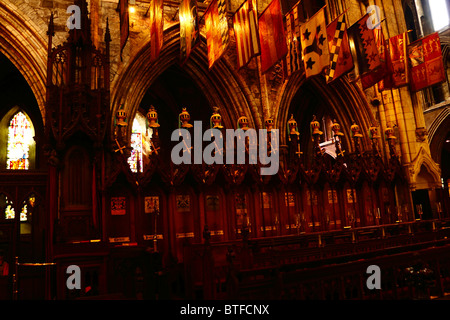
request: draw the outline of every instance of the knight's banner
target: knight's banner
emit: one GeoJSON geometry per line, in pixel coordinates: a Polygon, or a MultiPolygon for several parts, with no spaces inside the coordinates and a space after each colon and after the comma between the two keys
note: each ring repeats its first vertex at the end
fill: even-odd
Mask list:
{"type": "Polygon", "coordinates": [[[281,7],[280,0],[273,0],[259,17],[259,33],[261,49],[261,73],[267,72],[270,68],[287,54],[287,47],[283,21],[283,17],[281,7]]]}
{"type": "Polygon", "coordinates": [[[233,17],[233,25],[236,41],[236,46],[238,62],[238,70],[249,63],[252,58],[260,53],[259,36],[257,21],[257,11],[256,0],[246,0],[236,12],[233,17]]]}
{"type": "Polygon", "coordinates": [[[159,56],[159,54],[163,44],[163,26],[164,22],[163,13],[163,0],[152,0],[150,4],[149,12],[150,18],[150,44],[151,48],[150,53],[151,53],[150,57],[150,61],[156,60],[159,56]]]}
{"type": "Polygon", "coordinates": [[[129,36],[129,15],[128,4],[128,0],[119,0],[118,8],[119,12],[120,24],[120,56],[122,59],[122,53],[125,46],[128,38],[129,36]]]}
{"type": "Polygon", "coordinates": [[[378,87],[380,92],[386,89],[392,89],[393,87],[392,74],[392,70],[389,51],[389,41],[386,41],[383,33],[381,27],[374,30],[375,40],[377,47],[381,65],[380,69],[384,69],[384,75],[382,79],[378,83],[378,87]]]}
{"type": "Polygon", "coordinates": [[[226,15],[226,0],[213,0],[210,4],[208,8],[205,13],[205,21],[207,44],[208,60],[209,68],[212,68],[213,64],[220,58],[225,51],[228,45],[229,41],[229,36],[228,23],[226,15]]]}
{"type": "Polygon", "coordinates": [[[297,3],[292,9],[292,10],[285,15],[286,20],[286,24],[287,44],[288,49],[285,61],[286,63],[286,71],[288,77],[293,73],[300,70],[302,65],[301,57],[300,38],[300,28],[299,15],[298,11],[299,3],[297,3]]]}
{"type": "Polygon", "coordinates": [[[182,0],[179,7],[180,34],[180,61],[183,65],[189,57],[192,51],[199,43],[200,38],[198,18],[197,4],[195,0],[182,0]]]}
{"type": "Polygon", "coordinates": [[[373,27],[369,29],[367,21],[370,15],[366,14],[364,16],[348,29],[349,40],[354,43],[354,55],[356,59],[359,71],[359,74],[363,89],[366,89],[374,85],[384,78],[385,72],[382,62],[380,59],[373,27]]]}
{"type": "Polygon", "coordinates": [[[409,82],[409,71],[406,48],[407,48],[407,33],[403,33],[396,36],[392,37],[385,42],[385,55],[387,71],[385,78],[379,82],[379,90],[389,89],[396,88],[407,85],[409,82]]]}
{"type": "Polygon", "coordinates": [[[408,84],[409,80],[408,63],[406,51],[408,38],[406,32],[390,38],[388,47],[389,49],[389,59],[388,59],[392,73],[392,79],[393,87],[400,87],[408,84]]]}
{"type": "Polygon", "coordinates": [[[331,82],[354,68],[354,65],[348,41],[347,27],[345,15],[344,13],[327,26],[327,31],[330,59],[330,64],[329,69],[326,75],[327,83],[331,82]]]}
{"type": "Polygon", "coordinates": [[[300,27],[301,46],[303,51],[303,57],[306,77],[314,76],[321,73],[324,68],[328,68],[330,63],[329,56],[329,47],[327,37],[327,33],[324,8],[322,8],[307,22],[300,27]]]}
{"type": "Polygon", "coordinates": [[[408,47],[408,55],[411,66],[411,90],[414,92],[441,82],[445,80],[445,75],[440,40],[437,32],[411,43],[408,47]]]}

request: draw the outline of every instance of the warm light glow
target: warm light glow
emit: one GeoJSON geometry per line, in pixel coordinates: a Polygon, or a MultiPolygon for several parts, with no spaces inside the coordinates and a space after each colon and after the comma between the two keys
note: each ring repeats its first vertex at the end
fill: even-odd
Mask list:
{"type": "Polygon", "coordinates": [[[27,221],[28,219],[28,211],[26,203],[22,208],[22,210],[20,214],[20,221],[27,221]]]}
{"type": "Polygon", "coordinates": [[[129,13],[131,14],[135,13],[135,7],[134,6],[130,6],[129,9],[129,13]]]}
{"type": "Polygon", "coordinates": [[[138,172],[138,164],[139,166],[139,171],[143,173],[143,151],[142,153],[143,135],[144,129],[139,122],[136,117],[133,122],[132,132],[131,137],[131,146],[132,148],[131,155],[128,160],[129,165],[132,172],[138,172]]]}
{"type": "Polygon", "coordinates": [[[5,219],[14,219],[15,217],[15,211],[11,204],[8,204],[5,210],[5,219]]]}
{"type": "Polygon", "coordinates": [[[430,8],[434,30],[437,31],[449,25],[449,16],[446,2],[448,1],[446,0],[431,0],[433,1],[429,1],[430,8]]]}
{"type": "Polygon", "coordinates": [[[128,160],[129,165],[132,172],[138,172],[138,164],[139,166],[139,171],[143,173],[143,167],[144,163],[143,159],[148,153],[150,151],[149,140],[152,136],[152,128],[147,128],[146,122],[146,118],[142,114],[138,112],[135,117],[132,127],[131,140],[131,148],[132,146],[131,154],[128,160]]]}
{"type": "Polygon", "coordinates": [[[8,130],[8,134],[7,157],[6,169],[13,169],[11,170],[22,169],[27,170],[29,167],[29,148],[33,141],[34,132],[31,123],[27,118],[24,113],[18,111],[11,120],[8,130]]]}

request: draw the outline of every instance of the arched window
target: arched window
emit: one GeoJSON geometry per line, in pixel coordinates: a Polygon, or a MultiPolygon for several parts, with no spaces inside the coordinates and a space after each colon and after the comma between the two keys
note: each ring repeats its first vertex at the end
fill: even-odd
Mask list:
{"type": "Polygon", "coordinates": [[[10,200],[8,198],[4,193],[0,194],[0,212],[3,211],[4,217],[4,219],[8,219],[7,220],[16,218],[15,217],[15,212],[13,204],[14,203],[10,200]]]}
{"type": "Polygon", "coordinates": [[[148,154],[149,148],[148,142],[151,137],[152,133],[152,129],[147,127],[146,122],[146,118],[142,114],[138,112],[135,117],[132,127],[131,138],[131,145],[132,149],[131,151],[131,155],[128,159],[128,163],[132,172],[138,172],[139,167],[139,172],[143,172],[144,162],[144,155],[148,154]]]}
{"type": "Polygon", "coordinates": [[[34,142],[34,130],[31,122],[23,112],[19,111],[12,118],[9,123],[8,130],[7,154],[6,169],[17,170],[28,170],[30,166],[30,147],[34,142]]]}
{"type": "Polygon", "coordinates": [[[20,221],[27,221],[28,219],[28,211],[27,204],[24,204],[21,211],[20,216],[20,221]]]}

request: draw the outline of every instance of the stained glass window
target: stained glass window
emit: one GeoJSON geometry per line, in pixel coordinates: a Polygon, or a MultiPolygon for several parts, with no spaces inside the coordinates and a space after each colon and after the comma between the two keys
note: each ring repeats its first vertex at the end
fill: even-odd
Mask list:
{"type": "MultiPolygon", "coordinates": [[[[28,200],[24,201],[21,209],[20,216],[20,221],[24,222],[29,220],[30,215],[31,217],[31,212],[33,208],[35,205],[35,195],[33,194],[28,197],[28,200]]],[[[7,196],[3,194],[0,194],[0,210],[3,206],[4,208],[4,215],[5,219],[14,219],[15,217],[15,210],[13,206],[13,201],[9,200],[7,196]]]]}
{"type": "Polygon", "coordinates": [[[20,216],[20,221],[27,221],[28,219],[28,213],[27,204],[24,204],[21,211],[20,216]]]}
{"type": "Polygon", "coordinates": [[[7,205],[7,206],[5,210],[5,219],[14,219],[15,217],[15,211],[11,204],[7,205]]]}
{"type": "Polygon", "coordinates": [[[0,194],[0,209],[4,209],[4,215],[5,219],[14,219],[15,217],[15,211],[13,206],[13,202],[10,200],[8,198],[5,194],[0,194]]]}
{"type": "Polygon", "coordinates": [[[14,170],[21,169],[26,171],[29,167],[29,148],[33,141],[34,131],[30,122],[23,112],[17,112],[11,120],[9,125],[8,132],[7,157],[6,168],[14,170]]]}
{"type": "Polygon", "coordinates": [[[131,146],[132,148],[131,155],[128,159],[129,166],[132,172],[137,172],[139,166],[139,171],[143,173],[144,160],[144,155],[147,154],[148,146],[147,140],[151,137],[151,128],[146,129],[146,118],[138,112],[133,122],[131,137],[131,146]]]}
{"type": "Polygon", "coordinates": [[[35,208],[36,198],[34,194],[31,194],[28,198],[28,199],[24,201],[20,215],[20,221],[29,221],[31,217],[34,206],[35,208]]]}

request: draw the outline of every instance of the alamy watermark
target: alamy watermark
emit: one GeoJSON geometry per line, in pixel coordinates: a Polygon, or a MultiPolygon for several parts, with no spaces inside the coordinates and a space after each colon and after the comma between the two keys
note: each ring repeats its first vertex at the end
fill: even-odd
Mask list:
{"type": "Polygon", "coordinates": [[[180,141],[173,148],[171,152],[171,159],[174,164],[192,164],[192,159],[194,164],[202,164],[202,161],[208,165],[215,164],[245,164],[248,156],[248,164],[257,164],[258,160],[261,165],[260,172],[261,175],[274,175],[278,172],[279,166],[279,129],[273,129],[270,130],[264,129],[255,130],[250,128],[246,130],[238,129],[225,129],[225,137],[219,129],[207,129],[203,134],[201,121],[194,121],[193,132],[193,139],[190,131],[184,128],[177,129],[172,132],[171,141],[180,141]],[[212,142],[206,146],[202,151],[203,142],[212,142]],[[225,153],[224,150],[224,141],[225,143],[225,153]]]}
{"type": "Polygon", "coordinates": [[[71,275],[66,279],[66,287],[70,290],[77,289],[81,289],[81,271],[79,266],[75,265],[71,265],[67,267],[66,272],[66,273],[71,275]]]}
{"type": "Polygon", "coordinates": [[[371,265],[367,267],[366,273],[371,275],[366,279],[366,284],[367,288],[371,290],[376,289],[381,289],[381,270],[379,266],[377,265],[371,265]]]}
{"type": "Polygon", "coordinates": [[[66,24],[67,26],[70,30],[75,29],[81,29],[81,10],[79,6],[75,5],[70,5],[67,9],[66,13],[72,14],[71,15],[67,20],[66,24]]]}
{"type": "Polygon", "coordinates": [[[380,29],[382,20],[380,18],[380,13],[381,11],[379,6],[375,5],[371,5],[367,7],[366,13],[370,15],[366,22],[368,30],[369,29],[380,29]]]}

